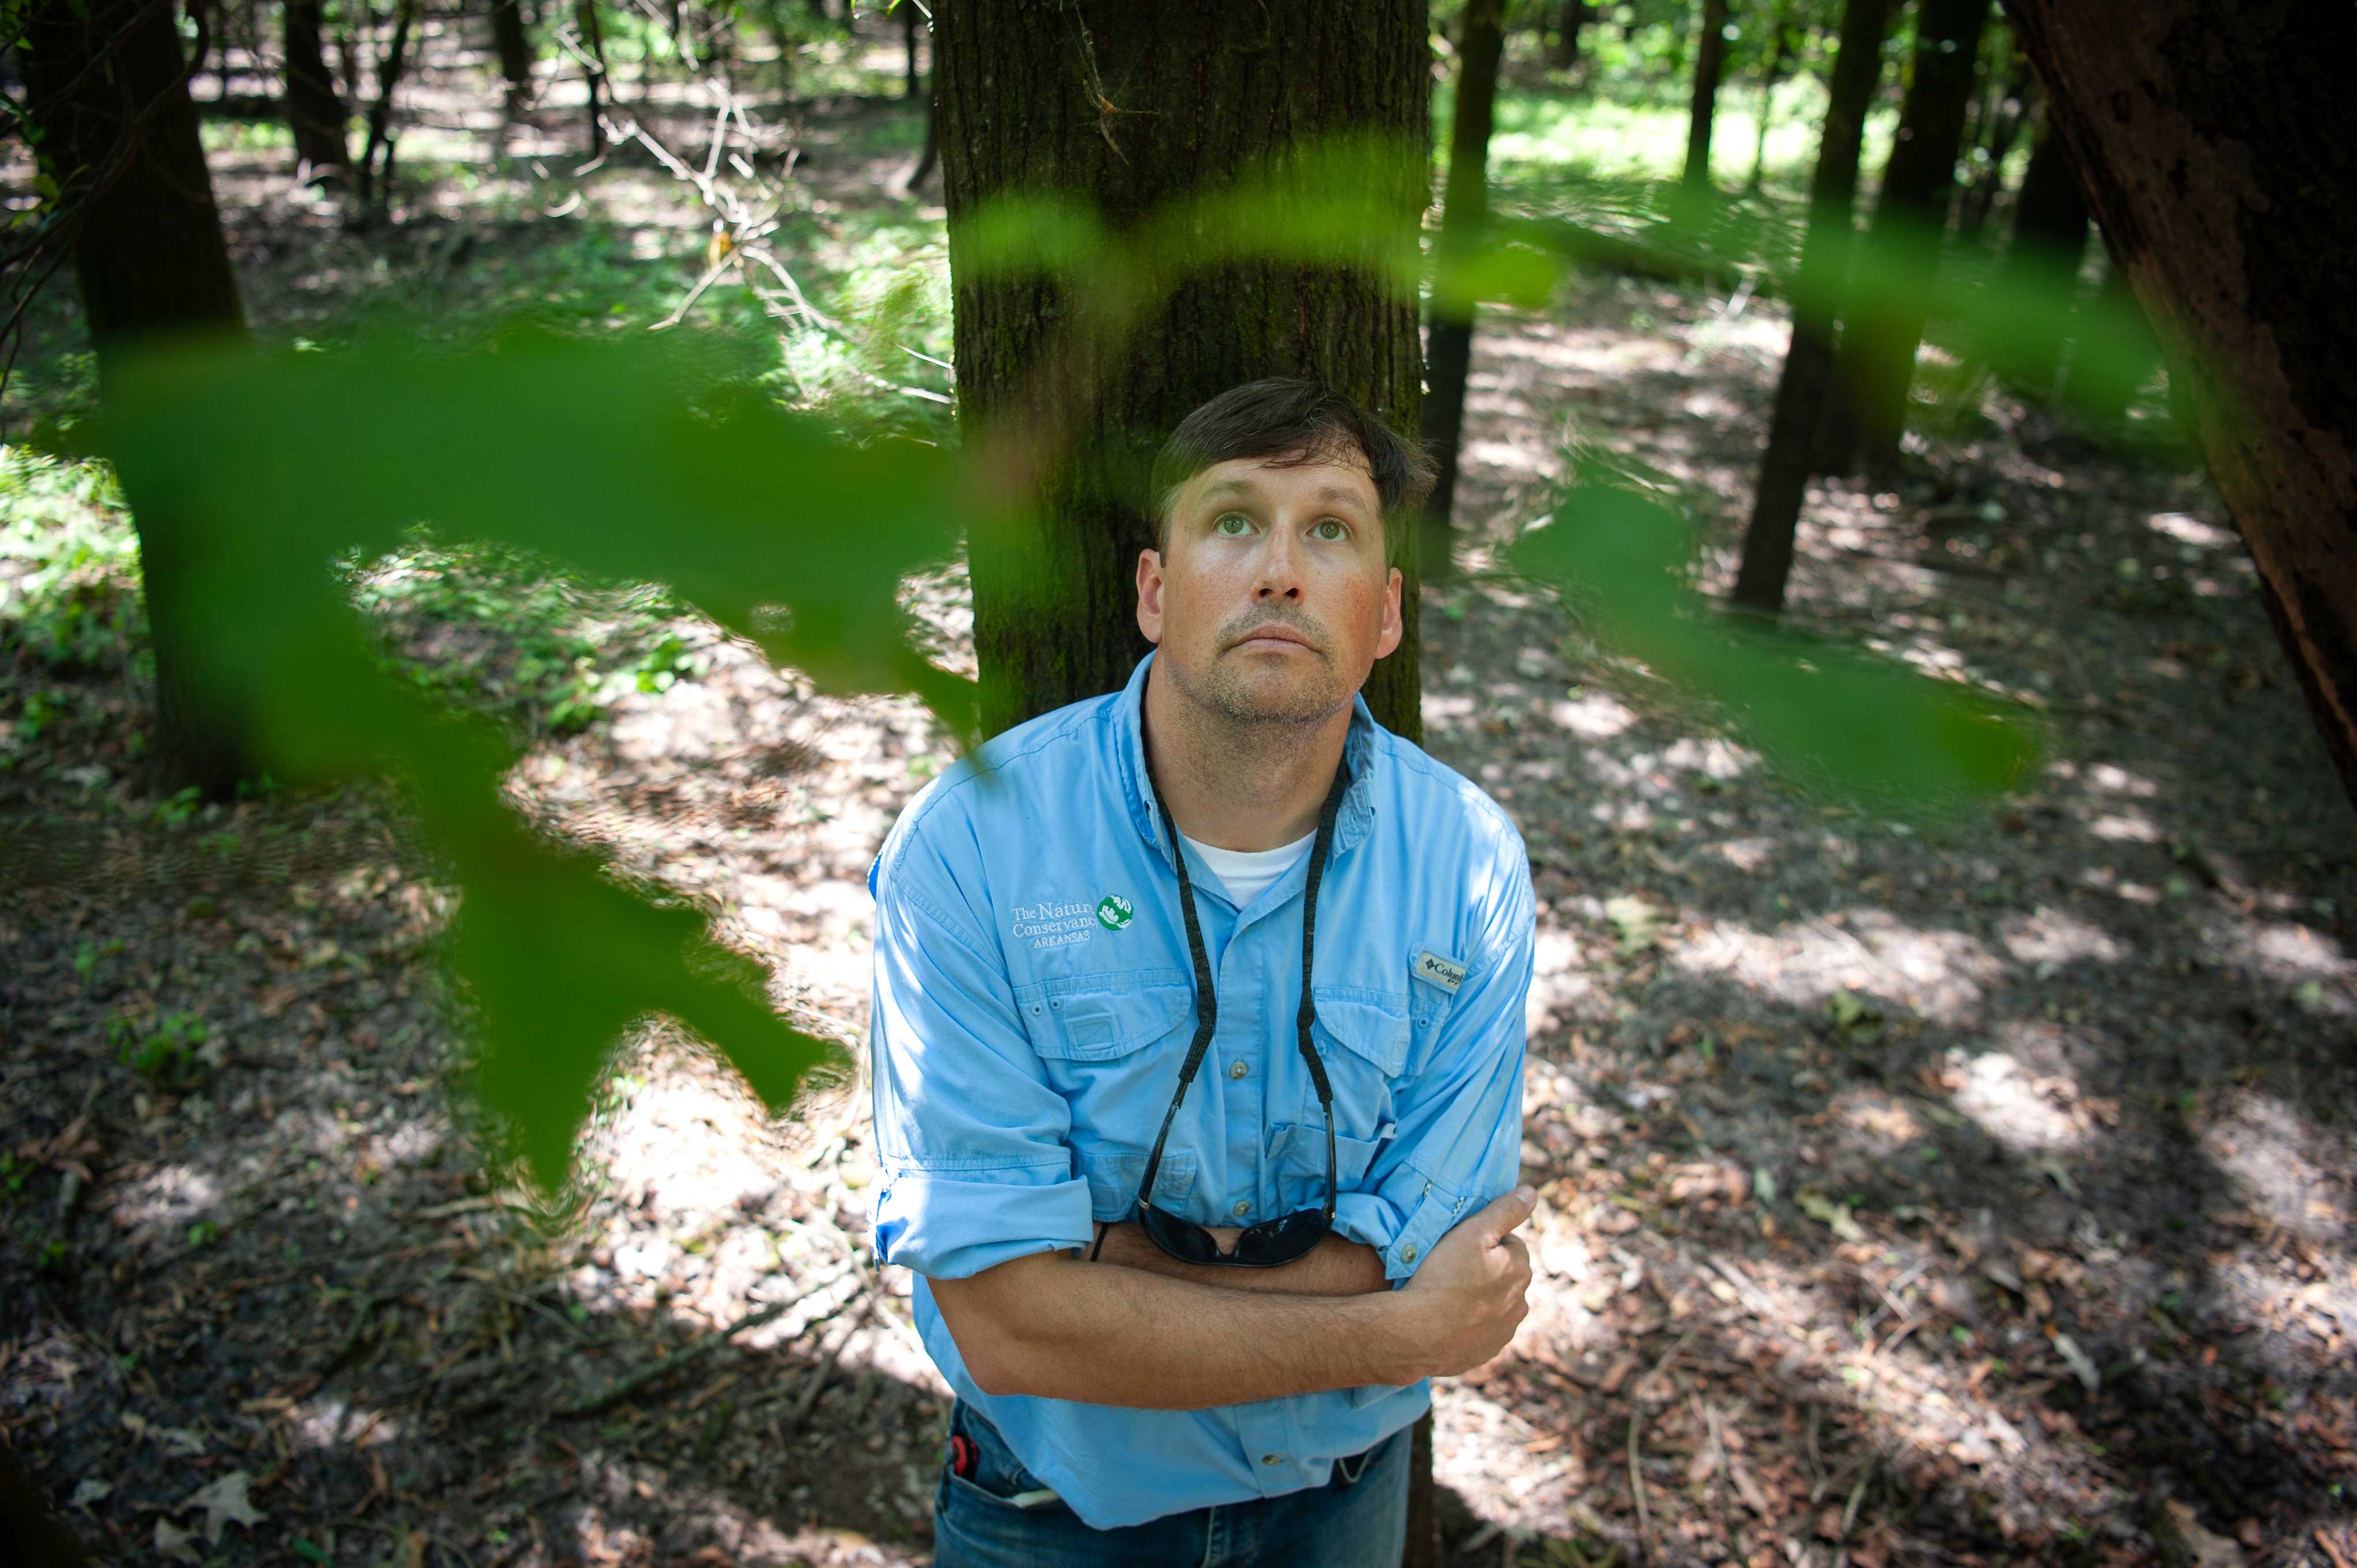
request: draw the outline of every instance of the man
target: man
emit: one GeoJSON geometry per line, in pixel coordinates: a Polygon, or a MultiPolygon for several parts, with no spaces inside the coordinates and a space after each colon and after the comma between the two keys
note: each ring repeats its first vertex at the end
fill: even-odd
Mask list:
{"type": "Polygon", "coordinates": [[[870,875],[878,907],[871,1031],[878,1153],[877,1256],[915,1271],[918,1326],[957,1400],[935,1519],[941,1568],[1223,1563],[1390,1565],[1404,1543],[1408,1429],[1429,1405],[1428,1376],[1463,1371],[1499,1352],[1525,1312],[1527,1188],[1518,1188],[1523,1012],[1532,963],[1533,903],[1524,847],[1507,817],[1474,786],[1373,723],[1358,690],[1401,637],[1401,574],[1388,563],[1430,478],[1424,456],[1361,408],[1308,382],[1268,380],[1232,389],[1189,415],[1157,460],[1157,541],[1137,562],[1137,624],[1155,647],[1121,693],[1065,707],[1002,735],[932,784],[901,816],[870,875]]]}

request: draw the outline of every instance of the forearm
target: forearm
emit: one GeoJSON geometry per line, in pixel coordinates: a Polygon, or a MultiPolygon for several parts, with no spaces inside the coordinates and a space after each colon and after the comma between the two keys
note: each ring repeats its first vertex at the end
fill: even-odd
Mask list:
{"type": "Polygon", "coordinates": [[[1386,1292],[1391,1288],[1380,1255],[1370,1246],[1329,1233],[1309,1253],[1291,1263],[1273,1268],[1241,1268],[1189,1264],[1169,1256],[1156,1246],[1135,1220],[1103,1226],[1103,1243],[1095,1261],[1222,1289],[1318,1296],[1344,1296],[1386,1292]]]}
{"type": "Polygon", "coordinates": [[[1406,1384],[1422,1375],[1409,1305],[1398,1294],[1323,1296],[1239,1290],[1051,1252],[1017,1261],[966,1280],[932,1282],[933,1297],[974,1378],[985,1391],[1140,1408],[1198,1409],[1369,1384],[1406,1384]]]}

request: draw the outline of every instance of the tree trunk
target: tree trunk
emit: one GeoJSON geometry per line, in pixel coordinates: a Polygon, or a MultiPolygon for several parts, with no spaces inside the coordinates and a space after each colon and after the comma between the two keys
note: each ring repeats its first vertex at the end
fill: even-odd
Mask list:
{"type": "Polygon", "coordinates": [[[2161,361],[2159,348],[2141,317],[2124,273],[2115,263],[2108,267],[2076,330],[2064,391],[2072,408],[2098,424],[2113,425],[2125,418],[2129,404],[2161,361]]]}
{"type": "Polygon", "coordinates": [[[1444,277],[1434,289],[1427,346],[1427,395],[1423,408],[1422,435],[1437,464],[1437,478],[1423,516],[1419,559],[1426,580],[1445,579],[1451,572],[1450,519],[1458,474],[1463,414],[1476,306],[1472,298],[1454,296],[1446,274],[1479,242],[1487,222],[1486,162],[1502,43],[1502,0],[1467,0],[1458,47],[1458,65],[1443,217],[1437,246],[1444,277]]]}
{"type": "Polygon", "coordinates": [[[2357,52],[2357,9],[2229,0],[2155,0],[2126,8],[2096,0],[2006,0],[2017,32],[2048,92],[2053,131],[2068,146],[2090,205],[2146,314],[2164,339],[2185,346],[2203,455],[2252,554],[2274,622],[2347,791],[2357,801],[2357,378],[2347,348],[2357,336],[2357,306],[2346,287],[2345,259],[2357,252],[2357,206],[2345,198],[2357,179],[2357,100],[2344,78],[2357,52]]]}
{"type": "Polygon", "coordinates": [[[285,107],[298,163],[308,166],[311,178],[331,175],[339,178],[348,171],[349,156],[345,137],[347,111],[336,90],[323,54],[323,0],[285,0],[285,107]]]}
{"type": "MultiPolygon", "coordinates": [[[[22,57],[43,170],[57,183],[103,403],[115,395],[126,357],[147,343],[201,334],[243,334],[244,319],[203,152],[171,5],[152,0],[43,0],[29,12],[22,57]]],[[[126,479],[125,497],[139,537],[144,591],[156,670],[156,730],[149,754],[156,780],[170,789],[194,785],[213,800],[230,797],[246,768],[246,717],[235,699],[206,688],[182,587],[199,547],[186,520],[126,479]]]]}
{"type": "Polygon", "coordinates": [[[521,107],[530,93],[533,50],[519,0],[490,0],[490,19],[501,75],[506,84],[511,112],[521,107]]]}
{"type": "Polygon", "coordinates": [[[925,134],[919,159],[904,183],[903,193],[913,195],[932,172],[938,162],[940,146],[939,129],[940,121],[938,92],[928,92],[925,134]]]}
{"type": "Polygon", "coordinates": [[[2068,146],[2050,123],[2035,144],[2017,201],[2012,242],[1993,282],[1998,299],[2023,317],[2019,327],[2003,332],[1988,345],[1989,359],[2006,383],[2041,399],[2052,392],[2066,336],[2064,304],[2075,291],[2090,229],[2089,209],[2072,167],[2068,146]]]}
{"type": "Polygon", "coordinates": [[[920,90],[920,75],[918,62],[919,18],[913,0],[902,5],[902,23],[905,55],[904,101],[915,101],[920,90]]]}
{"type": "Polygon", "coordinates": [[[381,216],[390,208],[393,140],[391,124],[393,97],[406,70],[409,36],[416,12],[416,0],[400,0],[387,49],[377,67],[377,94],[367,116],[367,134],[358,182],[360,204],[365,216],[381,216]]]}
{"type": "Polygon", "coordinates": [[[575,11],[576,24],[589,60],[585,64],[587,159],[595,160],[602,156],[604,143],[600,116],[610,95],[609,71],[604,48],[597,0],[576,0],[575,11]]]}
{"type": "Polygon", "coordinates": [[[2017,50],[2008,49],[2008,66],[1980,114],[1967,145],[1980,148],[1985,157],[1958,200],[1956,229],[1959,241],[1976,242],[2003,188],[2004,165],[2029,118],[2035,96],[2036,81],[2017,50]]]}
{"type": "Polygon", "coordinates": [[[1896,466],[1918,346],[1924,329],[1927,303],[1936,297],[1939,260],[1979,45],[1992,0],[1921,0],[1910,81],[1865,246],[1869,282],[1844,329],[1820,440],[1819,470],[1848,474],[1861,462],[1873,472],[1896,466]]]}
{"type": "MultiPolygon", "coordinates": [[[[1135,559],[1152,537],[1140,476],[1168,431],[1198,404],[1236,383],[1278,373],[1318,378],[1409,431],[1417,428],[1420,360],[1415,298],[1389,285],[1383,262],[1412,244],[1427,194],[1429,50],[1420,0],[1309,0],[1284,6],[1243,0],[1156,7],[1103,0],[1049,6],[1020,0],[945,0],[934,9],[934,69],[951,241],[960,422],[972,440],[996,430],[1064,438],[1042,477],[1037,523],[976,537],[970,545],[985,729],[994,732],[1055,707],[1118,688],[1146,648],[1134,628],[1135,559]],[[1392,217],[1391,250],[1370,241],[1361,264],[1208,257],[1115,344],[1064,335],[1067,291],[1043,276],[985,275],[965,220],[995,197],[1017,194],[1090,205],[1117,243],[1160,207],[1205,195],[1249,166],[1340,133],[1397,137],[1397,156],[1368,170],[1362,193],[1392,217]]],[[[1375,667],[1364,693],[1377,717],[1400,734],[1417,736],[1416,580],[1410,550],[1402,648],[1375,667]]],[[[1323,176],[1299,191],[1303,203],[1333,199],[1323,176]]]]}
{"type": "Polygon", "coordinates": [[[1728,0],[1703,0],[1702,16],[1691,102],[1690,122],[1683,179],[1684,188],[1695,192],[1709,189],[1709,158],[1716,103],[1726,51],[1725,29],[1728,14],[1728,0]]]}
{"type": "Polygon", "coordinates": [[[1774,91],[1789,69],[1793,55],[1792,0],[1779,0],[1772,23],[1775,39],[1764,63],[1760,87],[1760,106],[1756,130],[1754,160],[1745,193],[1757,196],[1763,188],[1765,154],[1772,114],[1774,91]]]}
{"type": "Polygon", "coordinates": [[[1792,337],[1778,388],[1733,599],[1737,605],[1772,615],[1781,607],[1794,548],[1795,533],[1833,356],[1833,337],[1853,245],[1852,219],[1865,115],[1879,79],[1881,46],[1891,0],[1845,0],[1825,123],[1810,192],[1808,224],[1793,288],[1792,337]]]}
{"type": "Polygon", "coordinates": [[[1554,42],[1550,63],[1554,69],[1566,70],[1573,69],[1579,59],[1582,31],[1593,16],[1589,0],[1564,0],[1554,42]]]}

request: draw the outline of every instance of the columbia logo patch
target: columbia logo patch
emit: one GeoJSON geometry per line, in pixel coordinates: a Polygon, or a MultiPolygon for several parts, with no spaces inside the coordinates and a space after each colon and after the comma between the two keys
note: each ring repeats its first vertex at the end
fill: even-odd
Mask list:
{"type": "Polygon", "coordinates": [[[1414,974],[1453,993],[1460,987],[1467,976],[1467,970],[1464,965],[1438,955],[1428,950],[1421,950],[1416,955],[1411,967],[1414,974]]]}

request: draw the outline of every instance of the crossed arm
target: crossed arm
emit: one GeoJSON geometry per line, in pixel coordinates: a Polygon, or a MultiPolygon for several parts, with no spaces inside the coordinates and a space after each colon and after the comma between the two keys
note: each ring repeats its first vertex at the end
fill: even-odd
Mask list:
{"type": "Polygon", "coordinates": [[[1461,1371],[1498,1353],[1527,1311],[1528,1255],[1511,1231],[1529,1217],[1535,1197],[1521,1187],[1448,1231],[1405,1289],[1389,1291],[1373,1249],[1329,1236],[1308,1257],[1278,1270],[1235,1270],[1182,1264],[1161,1255],[1135,1226],[1114,1226],[1097,1263],[1065,1252],[1032,1253],[962,1279],[931,1281],[934,1300],[972,1375],[984,1391],[1148,1408],[1194,1409],[1372,1384],[1405,1385],[1426,1376],[1461,1371]]]}

